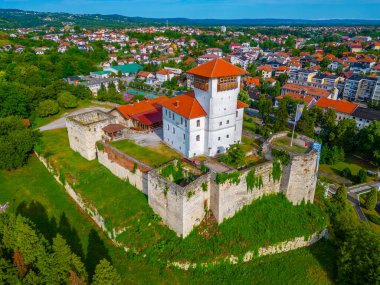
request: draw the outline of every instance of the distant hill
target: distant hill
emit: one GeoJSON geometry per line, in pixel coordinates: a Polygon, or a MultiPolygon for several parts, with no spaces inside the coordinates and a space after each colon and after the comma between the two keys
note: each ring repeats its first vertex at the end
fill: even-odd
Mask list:
{"type": "Polygon", "coordinates": [[[14,9],[0,9],[0,27],[8,28],[48,26],[59,27],[63,25],[72,24],[88,28],[97,27],[121,27],[137,25],[165,25],[167,20],[172,25],[217,26],[217,25],[238,26],[248,26],[271,25],[275,26],[282,25],[317,25],[321,26],[336,25],[380,25],[380,20],[350,19],[304,20],[306,19],[199,19],[177,18],[155,18],[131,17],[115,14],[111,15],[91,14],[76,14],[48,12],[40,12],[26,11],[14,9]]]}

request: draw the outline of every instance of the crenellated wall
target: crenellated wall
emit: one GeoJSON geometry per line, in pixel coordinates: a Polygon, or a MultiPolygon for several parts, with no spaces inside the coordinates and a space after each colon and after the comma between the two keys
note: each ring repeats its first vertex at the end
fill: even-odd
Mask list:
{"type": "Polygon", "coordinates": [[[153,170],[148,173],[148,201],[154,212],[160,216],[165,224],[179,235],[186,236],[190,233],[195,226],[200,224],[209,208],[210,178],[210,174],[206,174],[199,177],[194,181],[184,187],[178,185],[161,176],[156,170],[153,170]],[[207,191],[203,191],[202,183],[207,185],[207,191]]]}
{"type": "Polygon", "coordinates": [[[244,206],[249,204],[254,200],[264,195],[273,194],[280,192],[280,181],[274,181],[272,174],[272,162],[269,161],[262,164],[240,171],[240,183],[236,184],[228,182],[221,184],[214,183],[216,174],[214,174],[211,189],[211,209],[219,224],[226,218],[230,218],[239,210],[244,206]],[[261,176],[263,183],[261,187],[256,187],[251,190],[248,190],[246,178],[250,171],[254,171],[256,177],[261,176]]]}

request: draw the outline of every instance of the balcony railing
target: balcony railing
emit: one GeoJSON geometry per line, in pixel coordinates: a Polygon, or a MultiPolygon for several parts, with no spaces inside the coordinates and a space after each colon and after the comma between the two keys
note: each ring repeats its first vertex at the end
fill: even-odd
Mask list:
{"type": "Polygon", "coordinates": [[[195,87],[202,90],[208,91],[209,87],[209,83],[194,82],[193,86],[194,84],[194,88],[195,87]]]}
{"type": "Polygon", "coordinates": [[[238,83],[236,82],[232,82],[234,83],[226,83],[218,84],[217,86],[217,90],[220,91],[224,91],[238,88],[238,83]]]}

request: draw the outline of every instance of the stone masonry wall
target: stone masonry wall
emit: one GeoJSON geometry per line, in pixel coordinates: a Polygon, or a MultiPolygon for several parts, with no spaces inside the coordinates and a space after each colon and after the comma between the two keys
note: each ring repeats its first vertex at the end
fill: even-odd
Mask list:
{"type": "Polygon", "coordinates": [[[160,175],[154,170],[153,170],[148,173],[148,201],[154,212],[160,216],[166,225],[177,233],[177,235],[187,236],[192,231],[194,227],[200,224],[204,217],[209,207],[210,174],[204,175],[184,187],[182,187],[168,180],[160,175]],[[207,191],[203,191],[202,186],[203,182],[207,184],[207,191]]]}
{"type": "Polygon", "coordinates": [[[103,144],[103,150],[97,149],[98,162],[107,168],[116,176],[123,180],[127,180],[138,189],[147,195],[148,193],[148,183],[147,181],[148,177],[147,173],[151,168],[139,161],[129,156],[106,144],[103,144]]]}
{"type": "MultiPolygon", "coordinates": [[[[280,181],[274,181],[272,177],[272,162],[267,162],[241,171],[240,179],[240,183],[236,185],[228,182],[218,185],[214,182],[212,183],[211,190],[211,208],[215,217],[220,224],[224,219],[232,217],[234,214],[244,206],[249,204],[254,200],[259,198],[264,195],[273,194],[280,192],[280,181]],[[248,191],[247,187],[246,176],[251,170],[255,170],[255,177],[262,176],[263,182],[263,186],[260,188],[255,188],[251,191],[248,191]]],[[[214,174],[213,181],[215,178],[214,174]]]]}

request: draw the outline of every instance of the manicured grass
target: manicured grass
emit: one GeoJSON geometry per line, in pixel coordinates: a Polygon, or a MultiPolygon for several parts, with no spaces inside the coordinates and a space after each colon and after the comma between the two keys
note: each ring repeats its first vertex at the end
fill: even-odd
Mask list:
{"type": "MultiPolygon", "coordinates": [[[[40,205],[35,202],[28,212],[25,206],[23,213],[35,222],[39,230],[46,234],[54,229],[53,223],[49,223],[54,217],[59,225],[59,219],[64,213],[71,227],[58,227],[67,231],[70,245],[81,244],[85,255],[86,264],[91,262],[89,258],[97,260],[101,257],[109,256],[122,278],[122,284],[332,284],[331,279],[334,275],[335,269],[334,263],[335,257],[335,250],[328,242],[322,241],[311,247],[301,249],[287,253],[264,257],[258,260],[243,264],[235,265],[226,265],[206,270],[198,270],[187,272],[179,270],[169,269],[157,263],[148,263],[146,259],[125,253],[122,249],[117,248],[107,240],[101,232],[94,231],[95,227],[67,195],[64,190],[53,178],[36,158],[31,158],[29,165],[14,171],[0,171],[0,203],[10,202],[11,206],[8,211],[16,212],[20,205],[24,200],[29,206],[31,201],[37,201],[40,205]],[[96,255],[87,256],[88,249],[96,255]],[[99,237],[91,239],[94,235],[99,237]],[[77,236],[73,232],[77,232],[79,242],[77,236]]],[[[153,250],[159,250],[165,245],[165,241],[161,240],[153,250]]],[[[274,229],[268,220],[267,230],[261,229],[267,234],[274,229]]],[[[251,224],[241,226],[240,231],[249,228],[251,224]]],[[[127,207],[136,201],[132,200],[127,203],[127,207]]],[[[289,219],[284,215],[285,225],[289,219]]],[[[146,224],[142,224],[139,228],[144,228],[146,224]]],[[[269,211],[276,206],[271,205],[269,211]]],[[[158,240],[159,236],[152,237],[158,240]]],[[[110,196],[104,195],[104,199],[110,196]]],[[[238,231],[237,237],[241,236],[238,231]]],[[[218,237],[212,240],[217,241],[218,237]]],[[[176,247],[176,243],[171,246],[176,247]]],[[[200,245],[195,243],[195,247],[200,245]]]]}
{"type": "Polygon", "coordinates": [[[272,144],[278,146],[290,152],[297,154],[301,154],[306,153],[307,149],[307,148],[297,145],[294,142],[292,146],[290,146],[291,140],[292,139],[288,137],[284,137],[275,140],[271,143],[274,143],[272,144]]]}
{"type": "MultiPolygon", "coordinates": [[[[341,176],[342,169],[349,168],[353,176],[357,175],[360,169],[371,170],[376,171],[376,167],[368,162],[357,157],[353,155],[348,155],[343,162],[339,162],[333,165],[321,164],[319,168],[321,170],[321,174],[335,181],[336,183],[341,184],[349,181],[348,179],[341,176]]],[[[367,176],[367,181],[374,180],[377,178],[375,177],[371,177],[367,176]]]]}
{"type": "Polygon", "coordinates": [[[126,139],[121,141],[111,142],[111,145],[123,152],[134,157],[139,160],[153,167],[158,167],[172,160],[180,157],[176,152],[167,146],[163,143],[160,143],[158,147],[153,147],[141,146],[130,140],[126,139]]]}

